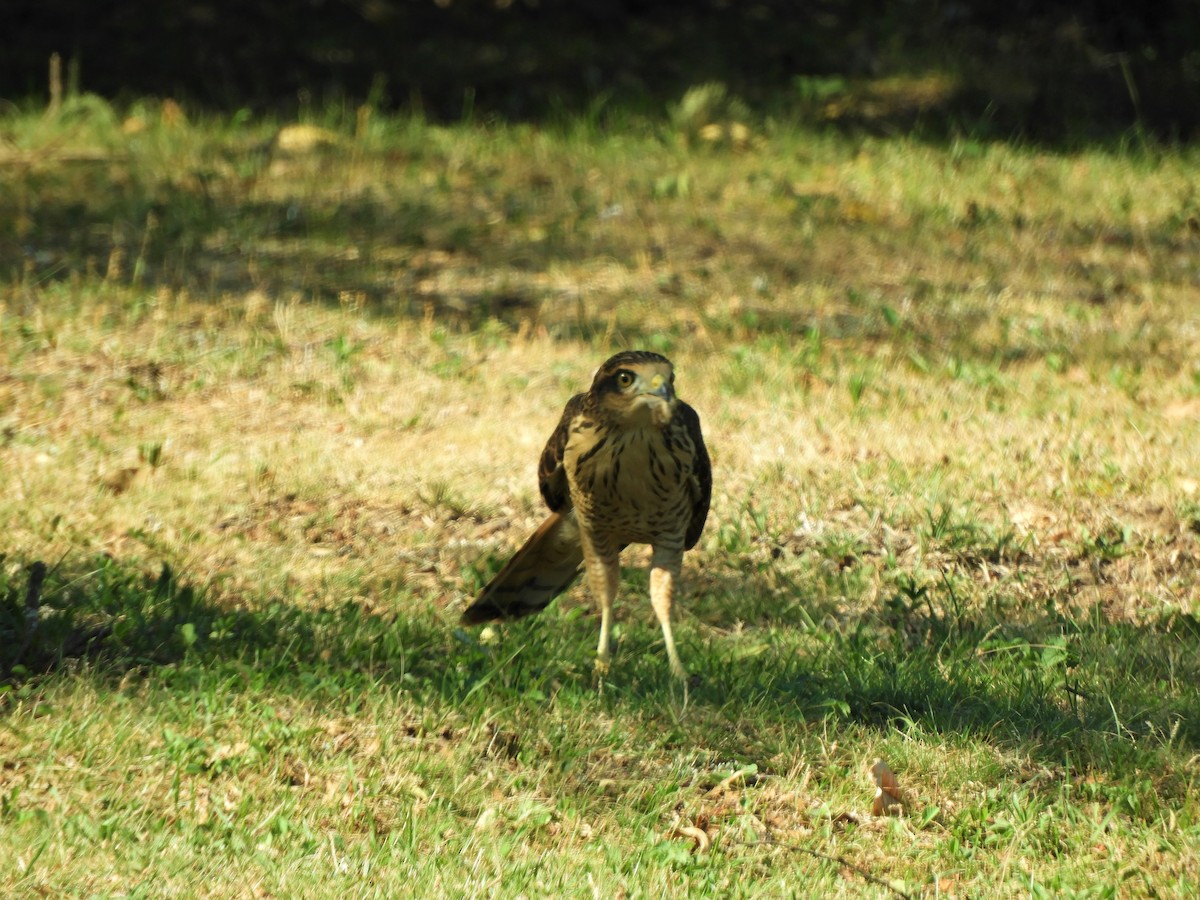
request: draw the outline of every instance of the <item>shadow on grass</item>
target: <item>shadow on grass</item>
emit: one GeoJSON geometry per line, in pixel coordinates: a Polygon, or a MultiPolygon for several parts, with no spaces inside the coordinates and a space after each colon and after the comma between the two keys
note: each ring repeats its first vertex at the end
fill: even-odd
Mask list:
{"type": "MultiPolygon", "coordinates": [[[[943,736],[961,735],[1022,749],[1040,762],[1119,770],[1158,746],[1200,747],[1200,622],[1186,617],[1143,627],[1095,620],[1069,623],[1049,615],[1040,626],[1007,633],[980,622],[955,622],[915,642],[866,618],[810,628],[794,621],[750,631],[744,641],[727,634],[683,643],[693,675],[690,719],[672,724],[665,713],[672,687],[658,633],[649,621],[626,628],[603,699],[612,706],[663,719],[663,740],[742,757],[749,733],[758,751],[785,750],[795,730],[845,721],[884,730],[912,728],[943,736]]],[[[502,640],[488,645],[435,614],[411,617],[371,614],[352,601],[333,609],[309,610],[276,600],[241,609],[222,608],[164,568],[156,578],[104,559],[54,569],[31,595],[23,571],[8,565],[0,583],[0,698],[25,695],[49,679],[86,677],[118,682],[132,672],[164,679],[174,692],[193,689],[215,671],[232,673],[221,689],[320,695],[335,708],[352,708],[372,689],[386,686],[403,691],[422,704],[481,711],[498,703],[539,709],[553,696],[577,705],[592,702],[591,656],[596,624],[578,607],[558,608],[504,628],[502,640]]]]}
{"type": "MultiPolygon", "coordinates": [[[[1039,601],[1007,601],[1001,588],[987,602],[960,609],[953,575],[942,583],[920,585],[902,578],[885,582],[876,601],[865,607],[858,601],[872,577],[852,566],[844,570],[802,569],[799,577],[761,566],[736,576],[709,575],[702,595],[694,605],[697,619],[718,632],[744,628],[765,636],[776,652],[739,657],[736,644],[729,644],[729,668],[771,687],[765,694],[790,695],[800,707],[824,705],[846,718],[874,725],[982,735],[997,743],[1023,746],[1045,760],[1115,761],[1136,747],[1176,744],[1200,748],[1200,696],[1189,686],[1200,681],[1200,623],[1195,616],[1170,612],[1144,623],[1110,619],[1097,604],[1079,612],[1070,587],[1053,588],[1039,601]]],[[[724,642],[716,639],[709,644],[715,656],[724,642]]]]}
{"type": "MultiPolygon", "coordinates": [[[[844,259],[878,258],[882,270],[912,255],[911,229],[849,221],[835,200],[797,214],[826,247],[840,246],[839,254],[751,238],[730,224],[697,224],[671,206],[673,199],[648,198],[646,207],[665,206],[653,229],[632,220],[613,225],[582,191],[554,198],[537,209],[538,228],[524,228],[533,200],[519,173],[498,174],[481,165],[456,172],[468,186],[422,186],[412,179],[387,187],[386,196],[313,191],[299,180],[275,200],[262,200],[250,177],[208,172],[217,162],[201,159],[190,170],[156,175],[124,170],[117,164],[23,174],[25,194],[36,199],[31,210],[21,210],[14,194],[0,197],[0,221],[29,220],[20,239],[0,225],[0,272],[30,288],[66,283],[107,290],[135,305],[143,294],[164,288],[219,302],[258,294],[277,302],[298,299],[397,319],[429,316],[458,327],[475,328],[494,318],[513,327],[547,321],[562,338],[610,334],[613,306],[630,288],[569,290],[560,278],[546,278],[565,262],[585,267],[594,260],[656,260],[657,293],[639,298],[665,306],[696,309],[715,289],[728,290],[730,272],[751,273],[769,287],[767,296],[728,318],[689,314],[677,335],[620,322],[626,342],[672,341],[700,320],[707,333],[793,346],[801,334],[858,344],[891,343],[911,359],[949,354],[996,367],[1020,358],[1047,357],[1069,362],[1079,338],[1072,332],[991,334],[987,326],[996,320],[995,297],[1005,280],[987,260],[965,264],[960,252],[926,242],[919,250],[949,273],[942,282],[917,277],[884,286],[863,279],[869,265],[847,272],[844,259]],[[806,308],[796,300],[779,300],[804,285],[845,285],[831,301],[806,308]],[[482,211],[462,198],[487,198],[482,211]],[[972,268],[988,277],[963,281],[972,268]],[[503,208],[499,225],[488,218],[503,208]]],[[[1046,234],[1040,252],[1078,274],[1059,298],[1097,309],[1137,300],[1125,286],[1145,280],[1138,254],[1126,254],[1093,272],[1081,261],[1097,242],[1131,239],[1105,222],[1084,222],[1073,230],[1050,222],[1019,225],[1046,234]]],[[[1183,287],[1191,276],[1186,260],[1195,239],[1186,236],[1192,208],[1185,203],[1137,238],[1157,250],[1154,283],[1183,287]]],[[[1018,225],[999,219],[969,229],[978,241],[1002,247],[1018,225]]],[[[445,166],[434,151],[416,150],[431,174],[445,166]]],[[[1122,344],[1097,351],[1141,357],[1142,346],[1122,344]]],[[[930,223],[935,232],[958,233],[965,227],[948,219],[930,223]]],[[[44,301],[31,292],[14,292],[31,310],[44,301]]],[[[265,157],[245,164],[254,172],[270,166],[265,157]]],[[[325,164],[307,160],[309,180],[325,164]]]]}

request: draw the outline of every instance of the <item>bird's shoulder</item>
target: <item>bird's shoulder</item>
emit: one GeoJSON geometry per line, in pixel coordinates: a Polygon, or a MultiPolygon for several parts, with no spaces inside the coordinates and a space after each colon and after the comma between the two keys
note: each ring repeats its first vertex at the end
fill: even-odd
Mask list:
{"type": "Polygon", "coordinates": [[[572,425],[576,418],[588,408],[589,394],[579,393],[572,397],[565,406],[559,422],[545,445],[539,461],[538,476],[540,491],[548,507],[555,512],[565,510],[570,504],[569,488],[564,463],[565,450],[570,436],[572,425]]]}

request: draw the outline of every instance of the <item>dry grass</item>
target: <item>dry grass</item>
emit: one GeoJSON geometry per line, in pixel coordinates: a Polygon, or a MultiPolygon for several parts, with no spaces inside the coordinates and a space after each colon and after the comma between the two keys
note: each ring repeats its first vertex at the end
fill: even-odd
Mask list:
{"type": "Polygon", "coordinates": [[[0,469],[5,598],[17,602],[31,560],[52,564],[45,600],[98,631],[16,671],[3,695],[0,826],[15,854],[0,883],[19,893],[383,894],[418,884],[424,893],[773,893],[809,881],[819,890],[887,893],[865,871],[906,892],[1181,891],[1200,865],[1195,789],[1200,439],[1194,153],[1097,151],[1065,159],[1017,147],[858,140],[762,127],[742,149],[693,147],[648,124],[618,134],[433,126],[360,117],[360,134],[293,147],[260,128],[192,124],[149,104],[131,121],[82,111],[83,126],[14,118],[15,187],[1,194],[0,264],[0,469]],[[583,590],[489,645],[453,627],[461,602],[540,515],[533,464],[563,405],[611,350],[646,344],[674,358],[682,395],[700,411],[716,469],[710,527],[686,566],[691,588],[680,626],[684,656],[701,677],[685,717],[673,705],[640,574],[628,573],[613,684],[597,697],[587,677],[593,634],[583,590]],[[883,754],[917,800],[902,821],[871,818],[863,763],[883,754]],[[94,151],[100,163],[37,153],[50,146],[94,151]],[[716,840],[693,856],[689,827],[716,840]]]}

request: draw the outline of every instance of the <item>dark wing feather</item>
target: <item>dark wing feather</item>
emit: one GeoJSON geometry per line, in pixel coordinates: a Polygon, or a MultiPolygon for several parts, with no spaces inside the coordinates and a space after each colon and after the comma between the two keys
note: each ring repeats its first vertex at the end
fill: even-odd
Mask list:
{"type": "Polygon", "coordinates": [[[539,612],[572,584],[580,572],[583,561],[583,552],[577,523],[573,514],[553,512],[491,581],[464,612],[462,618],[463,625],[474,625],[489,621],[517,618],[539,612]]]}
{"type": "Polygon", "coordinates": [[[682,423],[694,448],[695,454],[695,464],[694,473],[700,488],[693,502],[691,517],[685,537],[685,548],[690,549],[696,544],[703,530],[711,500],[712,480],[711,464],[702,435],[699,416],[693,408],[681,401],[676,411],[675,415],[682,423]]]}
{"type": "Polygon", "coordinates": [[[562,417],[547,442],[539,461],[538,478],[540,491],[548,507],[555,512],[563,511],[570,506],[569,489],[565,470],[563,466],[563,457],[570,433],[572,421],[584,409],[587,394],[581,393],[572,397],[565,406],[562,417]]]}

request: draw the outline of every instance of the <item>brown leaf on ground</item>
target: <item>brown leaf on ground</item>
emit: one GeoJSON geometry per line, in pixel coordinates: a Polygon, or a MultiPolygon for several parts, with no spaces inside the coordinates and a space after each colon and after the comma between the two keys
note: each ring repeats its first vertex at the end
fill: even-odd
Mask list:
{"type": "Polygon", "coordinates": [[[693,852],[698,853],[706,852],[711,846],[712,839],[704,828],[698,827],[702,824],[707,824],[707,821],[690,823],[684,823],[681,817],[677,814],[671,828],[667,831],[667,836],[672,838],[681,837],[689,839],[694,842],[693,852]]]}
{"type": "Polygon", "coordinates": [[[895,774],[882,759],[876,759],[870,770],[877,788],[871,812],[876,816],[902,814],[904,807],[904,799],[895,774]]]}

